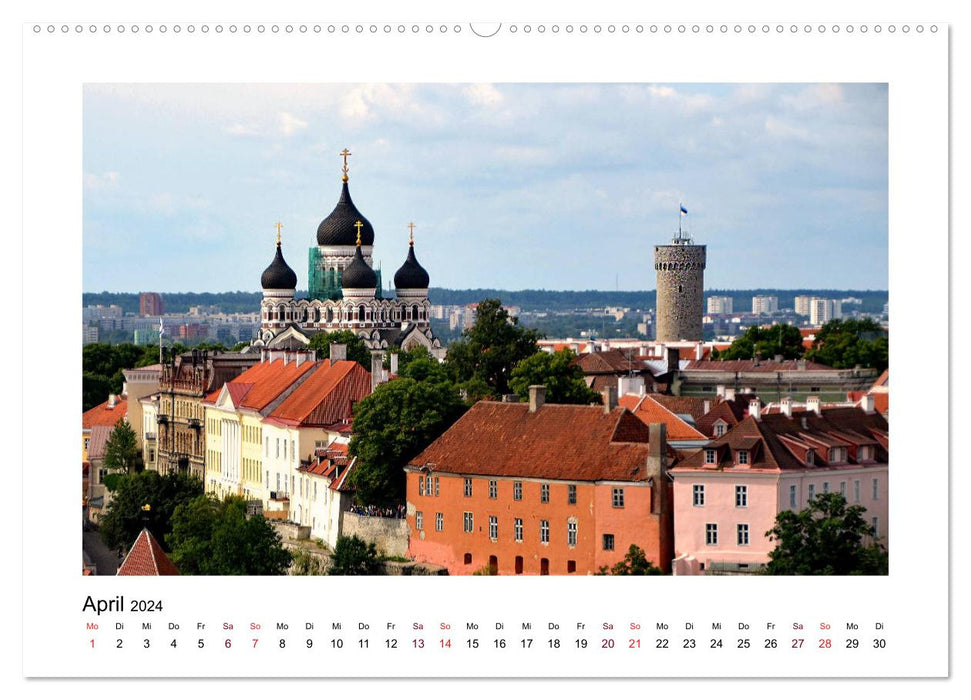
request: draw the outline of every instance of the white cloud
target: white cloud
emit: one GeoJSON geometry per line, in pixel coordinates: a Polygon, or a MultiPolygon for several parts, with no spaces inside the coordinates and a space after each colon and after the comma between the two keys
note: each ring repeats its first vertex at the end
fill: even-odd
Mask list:
{"type": "Polygon", "coordinates": [[[258,136],[260,133],[259,128],[252,124],[245,124],[237,123],[229,126],[224,129],[225,133],[235,136],[258,136]]]}
{"type": "Polygon", "coordinates": [[[473,84],[464,88],[463,92],[469,102],[476,105],[493,106],[497,105],[502,102],[504,98],[502,93],[492,84],[473,84]]]}
{"type": "Polygon", "coordinates": [[[86,173],[83,176],[83,183],[85,190],[92,193],[113,190],[117,188],[120,180],[120,174],[117,172],[110,171],[102,174],[86,173]]]}
{"type": "Polygon", "coordinates": [[[655,97],[666,98],[676,97],[677,93],[678,92],[669,86],[663,86],[651,85],[648,89],[650,94],[655,97]]]}
{"type": "Polygon", "coordinates": [[[297,117],[288,112],[280,112],[278,116],[278,126],[280,133],[289,136],[296,132],[307,128],[308,122],[297,117]]]}
{"type": "Polygon", "coordinates": [[[809,134],[808,130],[786,123],[771,115],[766,118],[765,125],[765,130],[769,135],[785,138],[794,138],[803,139],[808,138],[809,134]]]}

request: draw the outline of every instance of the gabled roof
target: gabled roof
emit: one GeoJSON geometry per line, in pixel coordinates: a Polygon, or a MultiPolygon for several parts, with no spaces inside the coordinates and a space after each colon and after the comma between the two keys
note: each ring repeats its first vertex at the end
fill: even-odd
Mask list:
{"type": "MultiPolygon", "coordinates": [[[[330,361],[314,362],[285,362],[282,358],[271,362],[261,362],[254,365],[223,386],[215,395],[210,403],[215,403],[228,397],[235,409],[248,409],[256,411],[262,411],[308,373],[317,369],[330,361]]],[[[210,402],[211,393],[205,401],[210,402]]]]}
{"type": "Polygon", "coordinates": [[[110,436],[114,429],[114,426],[98,425],[91,428],[90,438],[87,452],[89,460],[94,460],[103,459],[106,444],[110,436]]]}
{"type": "Polygon", "coordinates": [[[696,397],[673,396],[659,393],[651,393],[651,397],[660,404],[672,412],[679,415],[690,415],[694,420],[696,424],[707,412],[704,407],[708,405],[708,412],[718,402],[713,399],[708,399],[696,397]]]}
{"type": "MultiPolygon", "coordinates": [[[[880,414],[868,414],[859,408],[841,407],[822,410],[821,416],[810,411],[790,417],[783,414],[763,415],[760,420],[752,416],[746,417],[722,437],[713,441],[709,446],[717,450],[718,458],[716,464],[706,464],[703,450],[684,460],[675,470],[735,468],[733,452],[739,449],[755,450],[746,470],[772,470],[830,468],[834,466],[828,463],[828,447],[850,446],[849,459],[855,459],[855,447],[880,443],[875,459],[877,463],[888,463],[887,422],[880,414]],[[814,449],[815,459],[813,465],[807,465],[805,457],[809,448],[814,449]]],[[[856,462],[848,461],[835,466],[854,466],[856,462]]]]}
{"type": "Polygon", "coordinates": [[[89,429],[97,425],[108,426],[113,426],[122,419],[127,417],[128,406],[127,401],[127,396],[121,395],[115,398],[115,404],[113,407],[109,406],[109,400],[90,409],[82,414],[82,429],[89,429]]]}
{"type": "Polygon", "coordinates": [[[294,426],[319,426],[330,425],[352,416],[352,406],[371,393],[371,376],[358,362],[343,360],[332,363],[328,360],[320,362],[320,367],[310,376],[267,416],[266,422],[294,426]]]}
{"type": "Polygon", "coordinates": [[[584,374],[622,374],[631,371],[638,373],[643,372],[646,368],[643,362],[636,357],[633,349],[627,352],[616,349],[597,352],[579,354],[576,361],[582,370],[584,374]]]}
{"type": "Polygon", "coordinates": [[[698,371],[739,372],[765,372],[788,371],[819,370],[832,370],[833,368],[816,362],[805,361],[805,367],[800,367],[800,360],[785,360],[779,363],[772,360],[761,360],[756,364],[756,360],[690,360],[684,369],[698,371]]]}
{"type": "Polygon", "coordinates": [[[696,427],[699,431],[708,436],[714,436],[714,426],[720,420],[730,427],[736,425],[745,417],[746,410],[738,401],[730,400],[726,400],[718,403],[706,414],[696,422],[696,427]]]}
{"type": "Polygon", "coordinates": [[[116,575],[123,576],[148,576],[179,575],[179,571],[166,555],[156,539],[147,529],[143,529],[132,546],[118,570],[116,575]]]}
{"type": "Polygon", "coordinates": [[[646,424],[657,423],[664,423],[666,427],[667,439],[671,441],[697,440],[707,440],[706,436],[690,425],[683,419],[663,405],[654,394],[646,394],[642,396],[632,394],[628,394],[618,400],[619,405],[629,410],[639,419],[646,424]]]}
{"type": "Polygon", "coordinates": [[[414,468],[426,467],[435,472],[462,474],[586,481],[614,480],[621,481],[642,481],[652,476],[647,473],[649,428],[625,408],[616,408],[607,414],[601,406],[545,404],[533,413],[526,404],[479,401],[447,431],[408,464],[414,468]]]}

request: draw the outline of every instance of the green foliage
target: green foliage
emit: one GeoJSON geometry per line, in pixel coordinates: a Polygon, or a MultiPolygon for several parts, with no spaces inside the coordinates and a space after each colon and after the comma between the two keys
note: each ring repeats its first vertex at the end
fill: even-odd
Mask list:
{"type": "Polygon", "coordinates": [[[123,480],[125,475],[117,473],[113,473],[109,474],[106,474],[103,480],[103,484],[106,490],[110,492],[115,492],[123,480]]]}
{"type": "Polygon", "coordinates": [[[235,344],[231,349],[230,347],[230,352],[239,352],[246,348],[250,346],[250,341],[242,341],[235,344]]]}
{"type": "Polygon", "coordinates": [[[357,457],[357,465],[351,475],[352,482],[357,491],[356,498],[360,503],[374,505],[391,505],[403,501],[405,494],[405,482],[403,466],[437,438],[461,416],[465,408],[455,386],[447,381],[420,381],[407,377],[400,377],[379,387],[354,407],[354,433],[349,446],[349,451],[357,457]]]}
{"type": "Polygon", "coordinates": [[[876,539],[874,530],[864,519],[865,508],[858,506],[847,506],[845,498],[837,493],[823,493],[814,497],[805,509],[797,513],[787,510],[777,514],[775,527],[766,533],[770,540],[777,542],[776,547],[769,555],[770,561],[766,569],[766,574],[785,575],[886,575],[888,571],[888,556],[886,550],[876,539]]]}
{"type": "Polygon", "coordinates": [[[824,324],[816,336],[812,347],[805,356],[809,359],[838,369],[852,368],[858,365],[876,369],[881,372],[888,367],[889,341],[884,330],[873,319],[853,320],[835,319],[824,324]]]}
{"type": "Polygon", "coordinates": [[[804,349],[802,343],[802,335],[797,327],[787,324],[775,324],[768,328],[756,326],[749,327],[742,336],[736,339],[730,347],[720,352],[713,352],[713,358],[721,360],[741,360],[754,359],[757,353],[762,359],[772,360],[776,355],[781,355],[786,359],[795,359],[803,357],[804,349]]]}
{"type": "Polygon", "coordinates": [[[399,376],[413,379],[420,382],[424,381],[441,382],[449,380],[449,374],[444,365],[430,355],[427,349],[423,346],[417,346],[410,350],[399,352],[398,369],[399,376]]]}
{"type": "Polygon", "coordinates": [[[508,315],[498,299],[485,299],[478,304],[475,324],[463,333],[463,339],[449,346],[446,364],[455,381],[460,385],[476,378],[486,383],[497,396],[509,392],[509,380],[514,366],[522,360],[534,354],[538,350],[537,342],[541,336],[537,331],[520,326],[517,319],[508,315]]]}
{"type": "Polygon", "coordinates": [[[322,561],[319,557],[313,556],[308,550],[300,549],[293,553],[292,566],[290,570],[290,575],[309,576],[318,576],[326,574],[326,570],[322,561]]]}
{"type": "Polygon", "coordinates": [[[246,501],[232,495],[220,501],[204,494],[176,507],[172,520],[172,530],[169,540],[172,547],[172,560],[183,575],[284,575],[292,562],[292,556],[282,545],[281,538],[266,519],[259,515],[246,518],[246,501]]]}
{"type": "Polygon", "coordinates": [[[357,362],[370,372],[371,368],[371,356],[370,352],[362,339],[351,330],[315,334],[311,339],[308,347],[317,351],[318,359],[330,358],[330,347],[331,343],[346,344],[347,348],[347,359],[357,362]]]}
{"type": "Polygon", "coordinates": [[[336,542],[328,575],[377,575],[380,570],[380,563],[376,547],[373,543],[367,543],[356,535],[349,537],[341,535],[336,542]]]}
{"type": "Polygon", "coordinates": [[[550,403],[563,404],[586,404],[599,401],[601,396],[587,387],[582,370],[575,362],[577,356],[571,349],[564,349],[554,353],[540,351],[518,363],[513,370],[510,379],[510,388],[524,400],[528,400],[529,385],[546,385],[546,401],[550,403]]]}
{"type": "Polygon", "coordinates": [[[202,481],[189,475],[176,473],[162,475],[153,471],[143,471],[127,475],[120,475],[112,494],[112,498],[100,519],[100,531],[102,539],[108,547],[125,551],[132,545],[143,527],[147,527],[165,549],[171,529],[171,519],[176,507],[202,493],[203,487],[202,481]],[[141,510],[147,503],[150,507],[149,511],[141,510]]]}
{"type": "Polygon", "coordinates": [[[608,569],[606,565],[601,567],[596,575],[663,575],[663,571],[659,568],[654,566],[646,557],[645,553],[637,544],[632,544],[629,549],[623,560],[608,569]]]}
{"type": "Polygon", "coordinates": [[[137,445],[137,437],[127,420],[123,419],[114,427],[105,444],[105,450],[103,463],[105,468],[111,470],[122,471],[128,475],[139,467],[140,455],[137,445]]]}
{"type": "MultiPolygon", "coordinates": [[[[158,346],[139,346],[128,343],[118,344],[94,343],[82,346],[82,410],[85,411],[104,402],[110,394],[121,394],[124,382],[123,370],[155,364],[159,362],[158,346]]],[[[187,351],[186,346],[177,343],[174,347],[177,353],[187,351]]]]}

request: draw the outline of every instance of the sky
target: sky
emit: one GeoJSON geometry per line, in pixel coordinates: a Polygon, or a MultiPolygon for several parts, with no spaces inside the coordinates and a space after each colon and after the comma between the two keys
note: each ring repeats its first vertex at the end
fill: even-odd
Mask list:
{"type": "Polygon", "coordinates": [[[707,245],[706,289],[800,288],[888,289],[888,89],[884,84],[518,84],[89,84],[84,87],[83,166],[83,289],[87,292],[259,291],[261,274],[274,255],[277,221],[282,222],[283,256],[298,275],[298,289],[307,289],[307,249],[316,243],[316,228],[335,206],[341,190],[341,150],[349,148],[350,194],[375,229],[375,257],[386,285],[407,255],[409,222],[414,222],[415,252],[435,286],[461,289],[654,290],[653,246],[669,242],[681,222],[697,244],[707,245]]]}

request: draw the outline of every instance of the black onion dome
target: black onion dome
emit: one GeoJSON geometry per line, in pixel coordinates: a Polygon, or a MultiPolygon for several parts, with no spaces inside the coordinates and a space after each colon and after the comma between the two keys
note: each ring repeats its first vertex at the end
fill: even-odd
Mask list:
{"type": "Polygon", "coordinates": [[[271,263],[262,274],[261,279],[261,284],[264,289],[296,289],[297,277],[295,272],[288,266],[283,257],[280,244],[278,242],[275,257],[271,263]]]}
{"type": "Polygon", "coordinates": [[[398,270],[395,274],[394,279],[395,287],[399,289],[423,289],[428,288],[429,282],[429,276],[427,272],[418,262],[414,253],[414,247],[411,245],[405,262],[398,270]]]}
{"type": "Polygon", "coordinates": [[[377,276],[373,269],[369,266],[362,255],[360,246],[358,246],[353,259],[343,271],[342,278],[342,287],[349,289],[364,289],[375,288],[377,284],[377,276]]]}
{"type": "Polygon", "coordinates": [[[334,209],[319,225],[317,231],[317,245],[342,246],[356,246],[357,236],[356,222],[361,220],[361,244],[367,246],[373,245],[374,239],[374,231],[372,225],[356,208],[350,196],[347,182],[343,182],[340,199],[334,209]]]}

